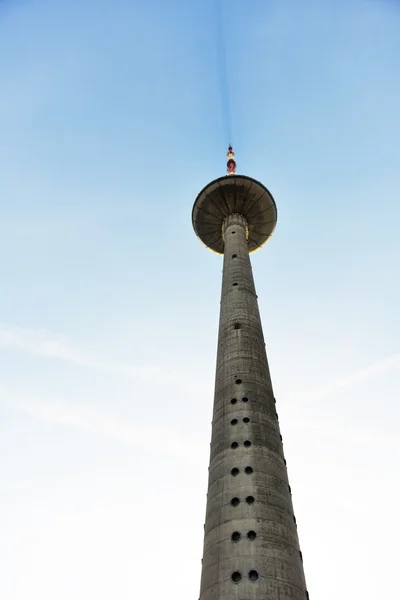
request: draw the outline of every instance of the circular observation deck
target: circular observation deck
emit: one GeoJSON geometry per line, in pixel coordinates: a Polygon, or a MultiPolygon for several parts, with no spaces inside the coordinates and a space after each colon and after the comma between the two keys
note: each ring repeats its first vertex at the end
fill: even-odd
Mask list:
{"type": "Polygon", "coordinates": [[[234,213],[241,214],[246,220],[248,224],[248,248],[250,253],[260,249],[267,241],[274,231],[277,220],[277,208],[273,197],[266,187],[256,180],[246,176],[238,175],[229,175],[216,179],[204,187],[195,200],[192,213],[192,222],[195,233],[206,246],[214,252],[220,254],[224,254],[224,243],[222,233],[223,222],[225,218],[234,213]]]}

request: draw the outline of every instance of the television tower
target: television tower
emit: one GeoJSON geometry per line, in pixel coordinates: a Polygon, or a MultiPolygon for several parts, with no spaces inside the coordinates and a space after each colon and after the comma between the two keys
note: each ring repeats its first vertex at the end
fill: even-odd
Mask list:
{"type": "Polygon", "coordinates": [[[209,474],[200,596],[200,600],[308,600],[302,560],[275,401],[270,375],[249,254],[261,248],[273,233],[277,219],[276,204],[270,192],[259,182],[249,177],[236,174],[235,155],[230,145],[227,155],[227,175],[212,181],[198,195],[193,206],[192,219],[195,232],[208,249],[224,256],[209,474]]]}

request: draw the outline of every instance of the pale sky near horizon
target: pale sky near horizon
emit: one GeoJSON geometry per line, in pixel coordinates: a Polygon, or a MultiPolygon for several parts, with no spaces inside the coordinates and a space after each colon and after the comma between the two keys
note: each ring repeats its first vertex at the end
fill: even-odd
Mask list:
{"type": "Polygon", "coordinates": [[[226,75],[230,104],[222,114],[217,35],[216,0],[114,0],[5,0],[0,3],[0,594],[1,600],[137,600],[198,600],[222,261],[204,248],[191,230],[191,208],[196,195],[208,181],[224,173],[226,145],[234,143],[239,171],[261,180],[273,193],[278,207],[278,226],[272,239],[252,260],[311,600],[373,600],[397,597],[400,484],[399,478],[400,304],[399,266],[400,4],[398,0],[282,0],[244,2],[221,0],[228,64],[226,75]],[[232,113],[232,139],[227,141],[226,112],[232,113]]]}

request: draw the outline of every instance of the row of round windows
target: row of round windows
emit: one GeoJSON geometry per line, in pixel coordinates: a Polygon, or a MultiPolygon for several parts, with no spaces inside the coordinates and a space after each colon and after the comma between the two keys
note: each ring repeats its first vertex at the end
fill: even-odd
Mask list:
{"type": "MultiPolygon", "coordinates": [[[[233,583],[238,584],[242,579],[242,575],[238,570],[231,575],[233,583]]],[[[232,542],[237,543],[242,539],[242,535],[239,531],[234,531],[231,536],[232,542]]],[[[251,570],[248,574],[249,580],[254,582],[258,580],[258,572],[255,570],[251,570]]],[[[252,530],[247,533],[247,539],[250,541],[254,541],[258,535],[252,530]]],[[[235,507],[240,504],[240,500],[237,496],[231,499],[231,505],[235,507]]],[[[246,496],[245,502],[249,505],[254,504],[255,500],[253,496],[246,496]]],[[[251,475],[254,469],[250,466],[246,466],[244,471],[247,475],[251,475]]],[[[239,469],[235,467],[231,471],[231,475],[235,477],[240,473],[239,469]]],[[[252,444],[250,440],[246,440],[243,444],[248,449],[252,444]]],[[[238,442],[233,442],[230,448],[235,449],[239,447],[238,442]]],[[[249,424],[250,420],[247,416],[242,419],[244,424],[249,424]]],[[[231,419],[231,425],[237,425],[239,419],[231,419]]],[[[242,397],[242,402],[246,403],[250,400],[246,397],[242,397]]],[[[237,399],[232,397],[231,403],[236,405],[237,399]]]]}
{"type": "MultiPolygon", "coordinates": [[[[231,540],[236,543],[239,542],[242,537],[242,535],[240,532],[234,531],[231,536],[231,540]]],[[[254,541],[255,540],[257,536],[256,532],[251,530],[247,533],[247,537],[250,541],[254,541]]]]}
{"type": "MultiPolygon", "coordinates": [[[[234,477],[236,477],[240,472],[239,468],[235,467],[231,469],[231,475],[234,477]]],[[[246,466],[244,470],[245,474],[250,475],[252,474],[254,470],[253,469],[251,466],[246,466]]]]}
{"type": "MultiPolygon", "coordinates": [[[[257,571],[255,570],[250,570],[248,574],[248,576],[249,580],[254,582],[258,580],[259,576],[257,571]]],[[[242,579],[242,574],[238,571],[237,571],[232,574],[231,578],[234,583],[238,584],[242,579]]]]}
{"type": "MultiPolygon", "coordinates": [[[[252,444],[253,443],[249,440],[245,440],[243,443],[243,445],[244,447],[249,448],[252,444]]],[[[239,447],[239,443],[237,442],[232,442],[231,447],[233,449],[235,449],[239,447]]]]}
{"type": "MultiPolygon", "coordinates": [[[[233,405],[237,403],[238,402],[237,398],[232,398],[231,400],[231,404],[233,404],[233,405]]],[[[245,403],[246,403],[250,400],[246,397],[242,397],[241,401],[245,403]]]]}

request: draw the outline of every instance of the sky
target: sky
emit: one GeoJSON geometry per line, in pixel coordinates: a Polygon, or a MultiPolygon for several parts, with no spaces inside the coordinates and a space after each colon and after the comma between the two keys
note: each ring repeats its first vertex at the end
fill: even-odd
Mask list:
{"type": "Polygon", "coordinates": [[[311,600],[373,600],[397,594],[400,487],[399,473],[400,307],[399,261],[400,7],[399,0],[202,0],[114,0],[1,0],[0,7],[0,596],[6,600],[197,599],[199,592],[222,261],[198,242],[190,224],[193,200],[205,184],[224,173],[228,142],[234,144],[239,172],[260,180],[272,191],[278,205],[278,225],[270,242],[252,260],[311,600]]]}

